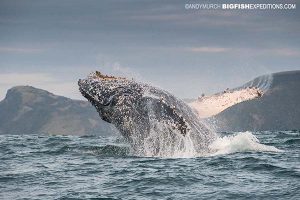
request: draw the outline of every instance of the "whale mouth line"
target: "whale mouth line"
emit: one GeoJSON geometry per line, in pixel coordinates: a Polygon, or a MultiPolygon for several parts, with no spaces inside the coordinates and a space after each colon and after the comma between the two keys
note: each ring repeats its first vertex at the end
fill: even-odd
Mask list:
{"type": "Polygon", "coordinates": [[[109,98],[107,102],[100,103],[100,102],[87,92],[85,91],[81,88],[79,89],[81,94],[93,104],[95,104],[102,107],[108,107],[112,102],[112,97],[109,98]]]}

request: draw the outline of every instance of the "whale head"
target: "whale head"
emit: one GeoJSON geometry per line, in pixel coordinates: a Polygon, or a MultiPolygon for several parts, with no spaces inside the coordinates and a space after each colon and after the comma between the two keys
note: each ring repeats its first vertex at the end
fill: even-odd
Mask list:
{"type": "Polygon", "coordinates": [[[81,93],[86,99],[90,101],[92,105],[96,108],[101,118],[105,121],[109,123],[118,124],[124,124],[125,118],[128,118],[131,114],[134,108],[133,107],[134,104],[138,103],[141,96],[142,87],[134,81],[126,78],[110,76],[104,75],[97,71],[91,74],[87,78],[78,80],[79,89],[81,93]]]}

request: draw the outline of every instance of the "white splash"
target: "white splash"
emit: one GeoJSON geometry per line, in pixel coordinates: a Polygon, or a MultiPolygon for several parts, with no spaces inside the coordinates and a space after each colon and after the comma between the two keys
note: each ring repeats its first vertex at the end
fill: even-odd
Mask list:
{"type": "Polygon", "coordinates": [[[195,148],[196,145],[190,136],[188,135],[184,137],[180,133],[176,134],[171,132],[167,133],[162,137],[161,133],[159,134],[155,131],[151,131],[150,135],[143,141],[142,145],[139,146],[139,150],[132,153],[137,156],[148,157],[175,158],[182,158],[205,157],[209,157],[213,156],[231,154],[241,152],[283,152],[283,151],[273,146],[265,145],[260,143],[256,136],[249,132],[243,132],[235,134],[235,135],[219,137],[208,146],[208,149],[204,149],[203,152],[197,152],[195,148]]]}
{"type": "Polygon", "coordinates": [[[150,157],[154,156],[156,157],[179,158],[183,158],[194,157],[198,154],[195,149],[194,144],[189,134],[184,136],[178,131],[173,130],[173,131],[169,130],[168,126],[163,125],[160,123],[154,123],[152,129],[151,127],[150,134],[144,139],[143,148],[143,156],[150,157]]]}
{"type": "Polygon", "coordinates": [[[190,134],[183,136],[177,129],[173,129],[171,125],[167,123],[167,121],[163,122],[156,119],[154,111],[152,108],[152,104],[148,103],[149,111],[150,111],[149,116],[149,120],[150,128],[149,133],[143,135],[137,134],[133,134],[132,141],[133,139],[133,149],[132,153],[137,156],[154,157],[177,158],[183,158],[194,157],[198,154],[194,146],[196,145],[192,139],[190,134]]]}
{"type": "Polygon", "coordinates": [[[266,145],[259,143],[259,141],[255,135],[254,135],[250,132],[243,132],[230,136],[228,136],[220,137],[213,142],[209,147],[212,152],[209,156],[219,155],[240,152],[246,152],[250,151],[261,152],[282,152],[282,150],[280,150],[275,147],[266,145]]]}

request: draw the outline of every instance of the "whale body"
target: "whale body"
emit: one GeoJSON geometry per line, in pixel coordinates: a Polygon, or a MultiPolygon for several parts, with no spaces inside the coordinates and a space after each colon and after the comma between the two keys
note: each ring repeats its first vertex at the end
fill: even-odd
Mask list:
{"type": "Polygon", "coordinates": [[[78,80],[79,89],[81,93],[96,109],[102,119],[107,122],[112,123],[129,142],[133,148],[135,152],[145,155],[160,155],[167,151],[170,154],[176,151],[192,151],[196,153],[202,152],[208,150],[208,145],[214,140],[216,136],[205,124],[201,123],[195,112],[186,104],[168,92],[144,83],[139,83],[133,80],[124,78],[104,75],[97,71],[92,73],[86,78],[78,80]]]}

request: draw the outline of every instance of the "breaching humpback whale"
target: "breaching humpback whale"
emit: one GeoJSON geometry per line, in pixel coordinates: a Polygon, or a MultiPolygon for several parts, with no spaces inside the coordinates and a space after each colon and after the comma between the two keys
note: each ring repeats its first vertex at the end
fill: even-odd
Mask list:
{"type": "Polygon", "coordinates": [[[102,119],[107,122],[114,124],[120,132],[130,143],[135,150],[143,154],[150,149],[151,155],[160,155],[161,152],[166,150],[168,151],[183,150],[192,148],[197,154],[207,150],[210,143],[215,139],[216,135],[207,128],[204,124],[200,122],[198,117],[190,107],[182,101],[176,98],[168,92],[147,84],[137,82],[133,80],[124,78],[104,75],[97,71],[92,73],[86,78],[78,80],[79,89],[82,95],[91,102],[96,109],[102,119]]]}

